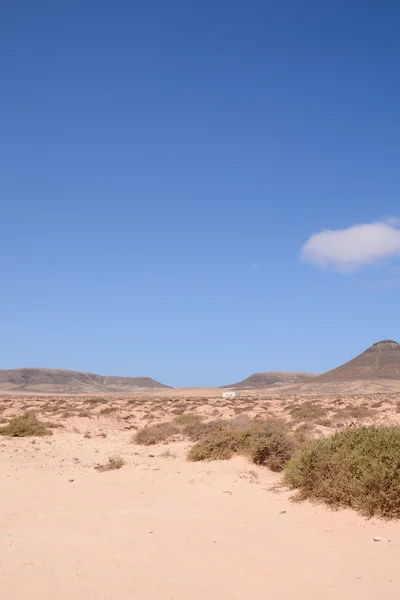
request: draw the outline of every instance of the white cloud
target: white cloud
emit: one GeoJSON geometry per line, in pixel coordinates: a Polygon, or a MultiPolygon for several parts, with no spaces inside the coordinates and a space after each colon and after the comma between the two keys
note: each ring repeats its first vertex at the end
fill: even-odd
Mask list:
{"type": "Polygon", "coordinates": [[[304,245],[301,251],[302,259],[323,268],[328,268],[343,271],[351,271],[386,258],[400,254],[400,221],[392,217],[380,222],[365,224],[355,225],[343,230],[330,230],[317,233],[311,236],[304,245]]]}

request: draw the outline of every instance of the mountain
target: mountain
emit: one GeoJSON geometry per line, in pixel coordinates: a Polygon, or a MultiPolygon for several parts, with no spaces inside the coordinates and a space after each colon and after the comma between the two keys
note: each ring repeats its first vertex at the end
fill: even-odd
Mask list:
{"type": "Polygon", "coordinates": [[[167,386],[147,377],[129,377],[105,376],[89,373],[55,369],[33,368],[20,368],[18,369],[0,370],[0,391],[50,393],[128,393],[140,390],[146,391],[169,388],[167,386]]]}
{"type": "Polygon", "coordinates": [[[265,372],[263,373],[256,373],[240,382],[227,386],[223,386],[223,388],[241,389],[262,389],[277,384],[288,384],[297,383],[310,380],[312,378],[316,375],[306,373],[296,372],[265,372]]]}
{"type": "Polygon", "coordinates": [[[384,340],[374,344],[359,355],[342,365],[310,380],[295,384],[280,386],[279,393],[287,394],[370,394],[400,392],[400,344],[392,340],[384,340]]]}
{"type": "Polygon", "coordinates": [[[379,379],[400,379],[400,344],[391,340],[384,340],[374,344],[358,356],[342,365],[315,378],[314,383],[321,383],[328,382],[361,380],[366,379],[370,380],[379,379]]]}

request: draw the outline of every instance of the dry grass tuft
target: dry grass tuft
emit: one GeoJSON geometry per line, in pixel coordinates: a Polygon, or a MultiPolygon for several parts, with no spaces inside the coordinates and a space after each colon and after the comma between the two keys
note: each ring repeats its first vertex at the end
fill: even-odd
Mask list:
{"type": "Polygon", "coordinates": [[[346,430],[329,437],[312,441],[299,450],[286,466],[285,481],[290,487],[299,489],[297,499],[312,499],[324,502],[333,507],[350,507],[370,517],[374,515],[389,518],[400,518],[400,427],[362,427],[346,430]]]}
{"type": "Polygon", "coordinates": [[[117,470],[121,468],[125,465],[125,460],[120,456],[111,456],[105,464],[99,464],[94,467],[97,471],[102,472],[113,470],[117,470]]]}
{"type": "Polygon", "coordinates": [[[22,415],[11,419],[6,426],[0,428],[0,435],[14,437],[20,437],[39,436],[52,435],[51,429],[55,427],[53,424],[40,421],[36,415],[29,412],[27,412],[22,415]]]}

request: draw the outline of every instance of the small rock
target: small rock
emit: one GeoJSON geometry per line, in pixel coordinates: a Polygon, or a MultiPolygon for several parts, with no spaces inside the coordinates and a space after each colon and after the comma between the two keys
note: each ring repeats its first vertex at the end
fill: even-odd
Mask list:
{"type": "Polygon", "coordinates": [[[372,539],[376,542],[386,542],[390,543],[391,541],[391,539],[382,537],[375,537],[372,539]]]}
{"type": "Polygon", "coordinates": [[[286,514],[287,511],[286,510],[282,510],[281,512],[280,510],[280,514],[286,514]]]}
{"type": "Polygon", "coordinates": [[[74,482],[74,479],[69,479],[70,484],[72,482],[74,482]]]}

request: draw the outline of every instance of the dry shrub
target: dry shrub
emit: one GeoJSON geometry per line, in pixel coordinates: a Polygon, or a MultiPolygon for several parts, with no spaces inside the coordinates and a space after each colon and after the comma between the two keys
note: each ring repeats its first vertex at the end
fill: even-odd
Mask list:
{"type": "Polygon", "coordinates": [[[233,412],[236,414],[240,414],[248,411],[248,409],[247,407],[243,407],[235,406],[231,408],[233,408],[233,412]]]}
{"type": "Polygon", "coordinates": [[[94,406],[98,404],[103,404],[108,403],[108,399],[104,397],[91,397],[84,400],[85,405],[86,404],[89,404],[94,406]]]}
{"type": "Polygon", "coordinates": [[[95,469],[100,472],[103,472],[113,470],[117,470],[121,468],[125,463],[124,459],[120,456],[111,456],[105,464],[99,464],[95,466],[95,469]]]}
{"type": "Polygon", "coordinates": [[[51,429],[57,426],[47,422],[40,421],[36,415],[29,412],[27,412],[22,415],[11,419],[6,426],[0,428],[0,435],[14,437],[20,437],[39,436],[52,435],[51,429]]]}
{"type": "Polygon", "coordinates": [[[298,445],[304,444],[309,441],[312,437],[315,430],[315,425],[311,423],[302,423],[294,430],[293,435],[294,439],[298,445]]]}
{"type": "Polygon", "coordinates": [[[196,414],[190,413],[184,413],[186,414],[181,414],[177,416],[174,418],[174,422],[180,425],[187,425],[197,423],[201,420],[201,416],[196,414]]]}
{"type": "Polygon", "coordinates": [[[388,402],[387,401],[386,399],[382,399],[384,400],[379,400],[374,402],[371,404],[371,408],[377,408],[381,407],[388,402]]]}
{"type": "Polygon", "coordinates": [[[244,452],[254,464],[264,465],[275,471],[281,471],[294,452],[295,444],[293,436],[289,434],[284,423],[276,419],[270,419],[266,420],[260,420],[249,425],[242,433],[244,446],[244,452]]]}
{"type": "Polygon", "coordinates": [[[367,418],[372,417],[376,414],[376,410],[372,409],[367,405],[362,405],[356,406],[352,405],[348,405],[343,408],[336,411],[333,417],[334,422],[338,423],[344,421],[351,419],[363,419],[367,418]]]}
{"type": "Polygon", "coordinates": [[[334,419],[328,417],[326,418],[321,418],[316,420],[315,423],[317,425],[321,425],[321,426],[330,428],[335,426],[336,423],[334,419]]]}
{"type": "Polygon", "coordinates": [[[188,455],[188,460],[192,461],[213,460],[226,460],[231,458],[234,454],[238,454],[241,449],[241,441],[238,431],[228,428],[213,431],[198,441],[191,449],[188,455]]]}
{"type": "Polygon", "coordinates": [[[71,411],[67,410],[66,410],[61,413],[61,417],[64,419],[70,418],[74,415],[73,414],[71,411]]]}
{"type": "Polygon", "coordinates": [[[168,422],[151,425],[139,430],[135,435],[133,441],[138,444],[147,446],[166,442],[168,440],[172,437],[179,433],[180,429],[176,424],[168,422]]]}
{"type": "Polygon", "coordinates": [[[297,452],[286,466],[285,481],[290,487],[299,489],[298,499],[312,499],[325,502],[333,507],[351,507],[368,516],[374,515],[391,518],[400,518],[400,427],[362,427],[354,429],[348,429],[329,437],[312,441],[297,452]]]}
{"type": "Polygon", "coordinates": [[[160,456],[160,457],[168,459],[171,459],[176,458],[177,455],[172,452],[168,449],[167,449],[161,453],[160,456]]]}
{"type": "Polygon", "coordinates": [[[285,407],[284,410],[289,412],[294,422],[303,422],[314,421],[317,419],[323,418],[327,415],[328,411],[327,407],[318,404],[311,400],[303,403],[303,404],[285,407]]]}
{"type": "Polygon", "coordinates": [[[86,410],[82,410],[77,413],[77,415],[78,417],[83,418],[91,418],[91,413],[86,410]]]}
{"type": "Polygon", "coordinates": [[[110,414],[117,411],[119,409],[116,407],[106,407],[102,409],[101,409],[99,413],[99,414],[104,415],[110,414]]]}
{"type": "Polygon", "coordinates": [[[211,460],[225,460],[230,458],[235,454],[245,455],[255,464],[268,466],[272,471],[281,471],[292,455],[295,447],[294,439],[288,432],[284,423],[276,419],[253,421],[241,427],[228,422],[221,422],[221,427],[214,430],[197,442],[189,452],[188,459],[192,461],[211,460]]]}
{"type": "Polygon", "coordinates": [[[203,439],[209,435],[214,432],[223,430],[228,427],[228,422],[223,420],[216,420],[207,422],[203,422],[200,420],[196,421],[193,421],[186,424],[183,429],[183,434],[187,437],[192,441],[196,442],[203,439]]]}

